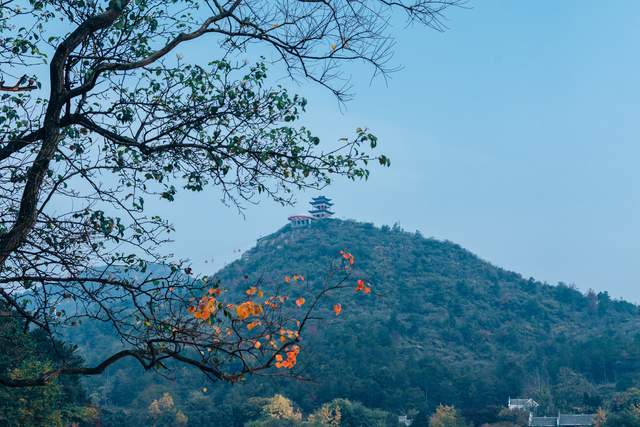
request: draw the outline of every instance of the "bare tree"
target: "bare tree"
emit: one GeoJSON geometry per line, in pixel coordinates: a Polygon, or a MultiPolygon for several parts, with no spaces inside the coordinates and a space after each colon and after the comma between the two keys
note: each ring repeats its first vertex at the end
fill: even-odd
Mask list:
{"type": "Polygon", "coordinates": [[[350,98],[349,79],[340,64],[350,61],[364,61],[377,74],[388,74],[393,44],[388,25],[397,11],[409,20],[441,31],[443,11],[460,0],[109,0],[0,0],[0,300],[10,313],[25,320],[25,328],[40,327],[51,336],[87,317],[110,322],[128,347],[94,367],[60,367],[35,379],[0,381],[13,386],[43,384],[60,374],[96,374],[123,357],[134,357],[148,369],[171,359],[196,366],[214,378],[230,381],[273,365],[277,353],[291,348],[300,337],[294,332],[268,358],[248,360],[244,354],[265,351],[244,346],[254,341],[236,328],[253,315],[267,331],[291,321],[285,317],[266,318],[265,301],[247,319],[212,295],[201,301],[216,313],[226,313],[233,340],[219,340],[217,345],[204,346],[204,336],[210,341],[210,315],[204,322],[187,311],[194,293],[213,288],[205,281],[191,277],[189,268],[167,258],[162,249],[173,227],[159,216],[145,211],[145,200],[152,196],[172,201],[178,190],[198,191],[219,187],[225,202],[240,206],[262,195],[291,204],[293,189],[324,187],[334,175],[366,180],[370,161],[388,165],[388,157],[370,154],[378,140],[364,128],[330,149],[308,130],[293,124],[305,110],[306,100],[277,85],[267,76],[267,63],[285,72],[289,78],[310,80],[329,89],[341,102],[350,98]],[[207,39],[210,50],[189,61],[181,49],[197,39],[207,39]],[[237,59],[241,56],[270,56],[250,64],[237,59]],[[235,372],[225,371],[230,358],[240,358],[235,372]],[[162,272],[149,268],[151,262],[168,266],[162,272]]]}

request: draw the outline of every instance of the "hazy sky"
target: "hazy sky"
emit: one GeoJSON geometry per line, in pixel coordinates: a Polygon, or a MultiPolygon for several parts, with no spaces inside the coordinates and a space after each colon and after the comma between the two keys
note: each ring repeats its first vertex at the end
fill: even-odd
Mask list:
{"type": "MultiPolygon", "coordinates": [[[[442,34],[422,28],[395,28],[398,44],[394,62],[405,69],[393,75],[387,86],[381,79],[370,84],[369,74],[355,76],[356,98],[342,110],[328,93],[312,86],[291,87],[309,98],[310,106],[305,122],[327,142],[350,134],[358,126],[368,127],[380,137],[381,151],[391,156],[392,168],[375,170],[367,183],[353,184],[340,181],[323,193],[335,199],[337,216],[381,224],[399,223],[409,231],[420,230],[424,235],[454,241],[496,265],[552,283],[564,281],[585,289],[608,290],[612,295],[640,302],[640,73],[640,1],[500,1],[478,0],[470,2],[471,9],[450,11],[447,32],[442,34]]],[[[213,272],[253,245],[256,239],[284,225],[289,214],[306,211],[308,199],[316,193],[300,194],[297,208],[284,208],[269,201],[248,208],[243,219],[235,209],[223,206],[215,193],[181,197],[165,212],[178,228],[173,252],[192,259],[197,267],[213,272]]]]}

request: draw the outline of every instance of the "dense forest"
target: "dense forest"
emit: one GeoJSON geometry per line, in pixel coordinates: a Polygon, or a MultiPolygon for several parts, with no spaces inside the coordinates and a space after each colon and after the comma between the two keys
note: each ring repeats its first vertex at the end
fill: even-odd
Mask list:
{"type": "MultiPolygon", "coordinates": [[[[323,326],[306,332],[299,361],[302,378],[297,380],[275,376],[256,376],[232,385],[212,383],[191,368],[180,366],[169,372],[145,372],[133,363],[124,362],[110,368],[104,375],[84,381],[85,401],[79,397],[72,401],[97,413],[104,425],[201,425],[234,426],[284,425],[282,419],[293,425],[332,425],[329,420],[340,412],[341,425],[395,425],[398,415],[407,415],[423,427],[437,413],[454,406],[463,425],[509,421],[503,410],[508,397],[530,396],[542,404],[539,413],[612,411],[622,418],[640,402],[640,393],[632,388],[640,383],[640,311],[634,304],[609,298],[607,292],[581,292],[568,284],[549,285],[494,266],[452,242],[431,239],[401,230],[398,226],[378,228],[370,224],[332,219],[301,227],[287,226],[258,241],[257,245],[213,277],[233,292],[244,292],[247,281],[279,281],[287,274],[304,274],[310,287],[324,280],[327,268],[340,250],[349,250],[357,260],[354,277],[363,277],[373,290],[367,298],[341,300],[343,311],[337,318],[326,305],[323,326]],[[288,416],[273,415],[273,406],[283,407],[288,416]]],[[[69,338],[81,345],[76,354],[91,362],[119,347],[106,325],[86,323],[78,326],[69,338]]],[[[51,396],[43,393],[42,398],[57,399],[68,385],[62,382],[51,396]]],[[[11,391],[0,389],[0,395],[11,391]]]]}

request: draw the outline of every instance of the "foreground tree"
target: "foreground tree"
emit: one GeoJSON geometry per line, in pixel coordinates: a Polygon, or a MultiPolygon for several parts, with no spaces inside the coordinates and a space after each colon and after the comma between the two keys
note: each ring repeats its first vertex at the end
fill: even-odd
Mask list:
{"type": "MultiPolygon", "coordinates": [[[[336,175],[355,180],[369,177],[368,162],[390,163],[384,155],[370,155],[378,140],[364,128],[335,147],[325,146],[306,128],[292,125],[305,110],[306,101],[273,84],[267,76],[267,62],[292,79],[303,78],[328,88],[341,102],[349,97],[349,85],[340,63],[357,60],[370,64],[374,73],[387,74],[393,41],[388,35],[388,23],[394,11],[402,12],[411,21],[441,30],[441,12],[459,0],[364,1],[250,0],[6,0],[0,3],[0,89],[3,93],[0,116],[0,298],[23,323],[24,329],[39,328],[55,343],[55,335],[87,318],[110,322],[127,347],[93,367],[70,367],[66,362],[30,379],[1,378],[0,383],[11,386],[41,385],[62,374],[95,375],[122,358],[134,357],[146,368],[163,366],[169,358],[193,365],[215,378],[230,381],[280,362],[275,357],[295,348],[300,327],[290,328],[282,349],[259,361],[246,358],[247,345],[256,341],[236,326],[259,320],[261,327],[282,328],[290,319],[287,315],[265,319],[265,302],[229,306],[218,299],[220,288],[193,276],[189,268],[168,258],[161,249],[173,227],[144,206],[149,196],[173,201],[178,190],[201,191],[215,186],[225,202],[241,206],[264,194],[282,203],[291,203],[294,189],[323,187],[336,175]],[[234,341],[212,338],[209,321],[219,314],[229,321],[234,341]],[[190,61],[193,52],[180,50],[202,37],[211,50],[190,61]],[[250,63],[239,60],[239,53],[252,58],[264,53],[274,57],[250,63]],[[169,266],[163,269],[151,268],[152,262],[169,266]]],[[[324,287],[315,296],[324,296],[324,287]]]]}

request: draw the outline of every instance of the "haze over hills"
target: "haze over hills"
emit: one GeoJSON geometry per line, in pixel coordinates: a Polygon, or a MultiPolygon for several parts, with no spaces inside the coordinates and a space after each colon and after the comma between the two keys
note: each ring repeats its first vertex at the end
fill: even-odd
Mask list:
{"type": "MultiPolygon", "coordinates": [[[[198,372],[180,367],[174,380],[140,372],[133,364],[116,365],[105,376],[89,381],[89,394],[122,425],[140,423],[150,402],[168,390],[191,423],[242,426],[253,414],[247,405],[248,398],[283,393],[308,411],[339,396],[396,414],[418,411],[429,414],[438,403],[453,404],[476,423],[492,421],[509,396],[531,396],[542,404],[541,412],[594,411],[615,392],[623,390],[640,381],[640,314],[637,305],[611,299],[606,292],[585,295],[566,285],[551,286],[493,266],[454,243],[430,239],[398,229],[356,222],[330,219],[295,228],[289,225],[259,240],[254,248],[216,274],[224,286],[239,294],[254,280],[274,281],[293,273],[304,274],[311,286],[324,278],[329,264],[343,248],[357,257],[354,277],[366,278],[374,292],[366,298],[342,299],[343,315],[306,332],[299,364],[310,381],[300,382],[277,378],[252,378],[238,385],[207,384],[198,372]]],[[[114,347],[107,330],[87,325],[75,337],[86,355],[114,347]]]]}

